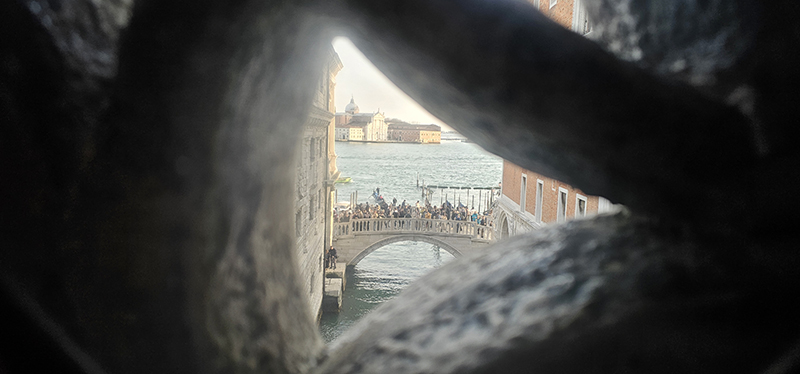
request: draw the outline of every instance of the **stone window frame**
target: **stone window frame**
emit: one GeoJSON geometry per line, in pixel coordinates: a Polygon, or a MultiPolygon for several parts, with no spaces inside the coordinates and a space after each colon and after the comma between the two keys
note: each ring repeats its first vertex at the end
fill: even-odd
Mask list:
{"type": "Polygon", "coordinates": [[[542,223],[543,199],[544,181],[537,178],[536,185],[536,191],[534,215],[535,221],[538,223],[542,223]]]}
{"type": "Polygon", "coordinates": [[[303,215],[303,211],[302,207],[296,211],[295,230],[296,228],[296,237],[300,237],[302,233],[303,223],[302,225],[303,219],[302,220],[303,215]]]}
{"type": "Polygon", "coordinates": [[[519,211],[524,213],[526,210],[525,206],[526,202],[527,186],[527,174],[523,173],[521,174],[520,185],[520,192],[519,211]]]}
{"type": "Polygon", "coordinates": [[[588,199],[586,196],[576,193],[576,196],[574,217],[578,218],[579,217],[586,217],[587,213],[588,205],[588,199]],[[581,201],[585,202],[584,203],[584,208],[583,213],[584,214],[580,215],[578,209],[580,205],[579,202],[581,201]]]}
{"type": "Polygon", "coordinates": [[[566,188],[562,187],[558,187],[557,202],[557,209],[556,222],[566,222],[566,214],[568,206],[569,192],[566,188]],[[564,194],[563,207],[562,206],[562,201],[561,196],[562,192],[564,194]]]}
{"type": "Polygon", "coordinates": [[[557,0],[550,0],[549,7],[551,9],[557,4],[557,0]]]}
{"type": "Polygon", "coordinates": [[[308,215],[308,219],[309,221],[313,221],[315,217],[315,208],[314,210],[315,200],[316,196],[314,194],[310,194],[309,201],[308,215]]]}
{"type": "Polygon", "coordinates": [[[575,32],[581,35],[587,35],[592,32],[591,24],[589,22],[585,7],[583,5],[583,0],[574,0],[573,7],[573,14],[572,25],[571,29],[575,32]]]}

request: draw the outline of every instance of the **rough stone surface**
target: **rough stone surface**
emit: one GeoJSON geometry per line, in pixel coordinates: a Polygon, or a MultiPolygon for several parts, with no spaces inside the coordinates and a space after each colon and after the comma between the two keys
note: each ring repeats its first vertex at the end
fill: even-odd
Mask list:
{"type": "Polygon", "coordinates": [[[767,366],[795,335],[786,331],[785,325],[769,321],[792,319],[788,300],[781,300],[782,292],[753,280],[770,272],[764,266],[746,275],[720,267],[714,255],[703,253],[694,238],[681,235],[654,222],[635,218],[627,211],[590,220],[579,220],[512,238],[467,261],[454,261],[414,283],[395,298],[382,305],[334,341],[332,357],[323,364],[317,373],[589,373],[600,372],[699,373],[756,372],[767,366]],[[729,328],[740,326],[734,335],[729,328]]]}
{"type": "Polygon", "coordinates": [[[713,86],[717,81],[717,74],[728,71],[747,58],[747,51],[752,49],[757,35],[750,30],[757,26],[757,15],[761,9],[761,5],[751,1],[731,1],[711,0],[705,1],[683,0],[668,2],[637,0],[609,1],[586,1],[587,10],[591,13],[593,29],[590,38],[602,44],[607,50],[624,59],[663,75],[680,78],[698,86],[713,86]]]}
{"type": "Polygon", "coordinates": [[[723,203],[742,195],[750,186],[740,178],[743,170],[753,170],[759,162],[751,121],[736,109],[707,96],[690,86],[663,79],[605,52],[600,46],[560,26],[525,4],[510,1],[493,3],[471,0],[455,8],[447,1],[411,1],[398,4],[352,0],[352,6],[369,13],[351,28],[356,43],[392,80],[433,113],[491,151],[519,165],[580,187],[585,192],[624,202],[637,212],[651,212],[687,221],[710,232],[726,235],[740,231],[740,223],[729,219],[753,206],[723,203]],[[716,141],[724,131],[726,142],[716,141]]]}
{"type": "MultiPolygon", "coordinates": [[[[26,324],[17,324],[8,335],[23,342],[35,330],[52,339],[34,339],[65,353],[64,361],[79,371],[104,370],[111,372],[306,372],[313,366],[323,347],[295,279],[293,222],[269,219],[276,212],[292,210],[290,181],[295,167],[296,124],[302,124],[322,66],[320,28],[305,13],[281,3],[239,2],[235,4],[195,3],[188,7],[176,2],[141,1],[120,39],[102,27],[85,29],[84,19],[65,12],[56,30],[41,33],[42,21],[17,3],[4,3],[1,24],[26,36],[18,40],[3,38],[2,102],[4,117],[2,204],[3,247],[13,249],[1,253],[5,299],[26,324]],[[62,49],[58,41],[76,28],[112,44],[109,48],[62,49]],[[87,77],[107,84],[88,87],[69,79],[74,64],[82,66],[87,77]],[[92,64],[110,50],[114,53],[112,70],[95,69],[92,64]],[[71,104],[71,94],[77,90],[88,98],[71,104]],[[58,326],[64,334],[54,334],[50,326],[58,326]]],[[[24,350],[3,359],[10,371],[35,371],[19,358],[32,357],[20,343],[7,351],[24,350]]],[[[94,2],[79,2],[74,7],[93,7],[94,2]]]]}
{"type": "Polygon", "coordinates": [[[800,4],[791,0],[760,2],[607,0],[587,1],[600,44],[582,38],[548,20],[522,1],[350,0],[324,2],[198,1],[0,1],[0,266],[2,325],[1,372],[69,372],[272,373],[339,372],[791,372],[798,369],[800,330],[793,298],[800,290],[794,220],[800,204],[794,195],[800,185],[796,100],[800,79],[800,4]],[[291,185],[298,128],[304,121],[318,75],[329,26],[347,34],[393,81],[433,113],[491,151],[529,169],[542,172],[629,207],[631,213],[572,223],[499,244],[486,257],[457,260],[406,291],[326,352],[299,291],[290,220],[271,217],[293,217],[291,185]]]}

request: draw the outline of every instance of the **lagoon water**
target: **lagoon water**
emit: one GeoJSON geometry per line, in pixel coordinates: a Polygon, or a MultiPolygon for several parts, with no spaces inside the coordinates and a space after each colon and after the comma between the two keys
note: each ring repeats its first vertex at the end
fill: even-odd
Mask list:
{"type": "MultiPolygon", "coordinates": [[[[398,205],[405,199],[410,205],[421,199],[421,193],[417,186],[417,176],[428,185],[487,187],[498,186],[502,176],[502,159],[486,152],[474,144],[455,141],[445,141],[441,144],[385,144],[336,142],[337,166],[344,176],[351,177],[353,182],[337,185],[338,201],[349,202],[350,193],[358,190],[358,202],[375,202],[370,196],[377,187],[388,202],[397,197],[398,205]]],[[[444,250],[423,242],[401,242],[388,245],[373,252],[348,271],[347,287],[343,299],[343,310],[338,314],[326,314],[321,317],[320,329],[325,340],[331,342],[350,326],[380,304],[401,292],[411,281],[451,260],[453,256],[444,250]]],[[[471,193],[468,198],[466,190],[444,190],[448,200],[471,205],[474,197],[475,207],[479,205],[479,197],[471,193]]],[[[431,198],[431,202],[438,205],[445,197],[438,189],[431,198]]]]}

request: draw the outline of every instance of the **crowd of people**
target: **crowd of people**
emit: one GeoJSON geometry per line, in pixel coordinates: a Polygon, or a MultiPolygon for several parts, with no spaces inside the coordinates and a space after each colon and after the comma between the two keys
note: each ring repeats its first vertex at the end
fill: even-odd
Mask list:
{"type": "Polygon", "coordinates": [[[431,205],[427,200],[424,205],[418,201],[414,204],[408,204],[404,199],[399,205],[396,198],[389,203],[380,198],[377,203],[372,204],[367,203],[360,203],[352,209],[334,210],[334,222],[348,222],[354,219],[385,218],[417,218],[475,222],[479,225],[491,226],[491,210],[479,212],[459,203],[454,205],[446,201],[439,206],[431,205]]]}

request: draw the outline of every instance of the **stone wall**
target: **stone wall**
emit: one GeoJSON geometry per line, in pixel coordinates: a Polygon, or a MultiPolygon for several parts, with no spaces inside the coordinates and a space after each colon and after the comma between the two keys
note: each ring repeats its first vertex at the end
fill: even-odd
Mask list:
{"type": "Polygon", "coordinates": [[[799,368],[798,256],[793,217],[800,204],[793,195],[800,185],[796,102],[800,78],[798,2],[599,0],[585,2],[595,28],[592,42],[551,21],[523,1],[347,0],[333,2],[195,1],[30,1],[0,2],[0,166],[0,301],[4,314],[0,372],[222,373],[521,372],[791,373],[799,368]],[[616,215],[574,221],[500,242],[480,257],[453,261],[423,279],[363,320],[329,348],[323,345],[303,294],[294,231],[297,125],[306,121],[333,31],[344,32],[379,69],[430,112],[484,148],[528,170],[534,170],[629,207],[616,215]]]}

